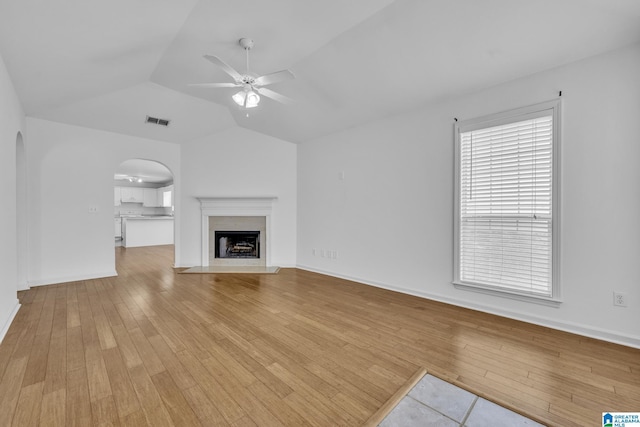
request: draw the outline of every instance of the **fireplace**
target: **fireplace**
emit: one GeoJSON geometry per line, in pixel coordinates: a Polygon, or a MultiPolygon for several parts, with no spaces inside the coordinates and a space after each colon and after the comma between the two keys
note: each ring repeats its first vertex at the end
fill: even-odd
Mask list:
{"type": "MultiPolygon", "coordinates": [[[[271,216],[272,204],[278,198],[271,196],[263,197],[206,197],[198,198],[201,204],[202,222],[202,266],[227,267],[246,266],[271,267],[271,216]],[[225,257],[220,257],[220,242],[218,232],[228,233],[230,231],[245,234],[242,244],[232,251],[233,256],[225,257]],[[246,257],[253,251],[249,249],[251,244],[256,246],[256,256],[246,257]],[[255,244],[248,239],[256,239],[255,244]],[[255,232],[259,232],[259,236],[255,237],[255,232]]],[[[230,238],[237,239],[238,235],[227,235],[227,246],[230,238]]]]}
{"type": "Polygon", "coordinates": [[[260,231],[234,231],[215,230],[215,258],[260,258],[260,231]]]}

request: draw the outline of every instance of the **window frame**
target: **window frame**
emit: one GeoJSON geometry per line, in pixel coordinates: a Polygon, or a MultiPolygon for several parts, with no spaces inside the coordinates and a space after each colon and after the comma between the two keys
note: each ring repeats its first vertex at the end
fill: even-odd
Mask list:
{"type": "Polygon", "coordinates": [[[560,167],[561,127],[561,102],[559,98],[550,101],[471,119],[455,122],[454,128],[454,258],[453,285],[458,289],[478,292],[486,294],[542,304],[552,306],[557,306],[561,303],[560,268],[560,182],[561,172],[560,167]],[[468,282],[464,282],[460,279],[461,193],[461,134],[467,132],[526,120],[532,116],[551,109],[552,121],[552,189],[551,208],[552,216],[551,220],[552,238],[551,248],[552,252],[551,263],[551,296],[525,292],[498,286],[493,286],[468,282]]]}

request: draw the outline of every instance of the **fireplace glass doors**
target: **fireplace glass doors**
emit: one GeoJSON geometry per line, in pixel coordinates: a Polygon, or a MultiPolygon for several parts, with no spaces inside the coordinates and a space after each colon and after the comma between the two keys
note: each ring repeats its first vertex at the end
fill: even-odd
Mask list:
{"type": "Polygon", "coordinates": [[[221,231],[215,230],[215,258],[260,258],[260,231],[221,231]]]}

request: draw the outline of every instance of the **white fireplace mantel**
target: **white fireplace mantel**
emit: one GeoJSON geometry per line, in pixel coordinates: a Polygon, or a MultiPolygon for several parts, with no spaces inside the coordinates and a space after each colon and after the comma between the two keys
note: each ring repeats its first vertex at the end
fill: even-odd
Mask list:
{"type": "Polygon", "coordinates": [[[266,263],[267,267],[271,266],[271,231],[270,227],[271,221],[272,204],[277,198],[276,196],[236,197],[223,196],[221,197],[197,197],[201,205],[202,227],[202,266],[209,266],[209,217],[222,216],[264,216],[266,220],[267,245],[266,252],[266,263]]]}

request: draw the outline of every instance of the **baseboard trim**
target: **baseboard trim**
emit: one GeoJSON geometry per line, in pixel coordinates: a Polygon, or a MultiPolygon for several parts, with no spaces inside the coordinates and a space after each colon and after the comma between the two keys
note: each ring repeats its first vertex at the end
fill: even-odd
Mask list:
{"type": "Polygon", "coordinates": [[[15,304],[7,319],[4,324],[1,330],[0,331],[0,343],[3,341],[14,319],[17,314],[19,309],[21,306],[18,299],[16,299],[15,304]]]}
{"type": "Polygon", "coordinates": [[[71,282],[96,279],[110,277],[114,277],[118,275],[115,270],[107,271],[106,272],[83,275],[61,277],[44,279],[29,281],[29,286],[31,287],[48,285],[71,282]]]}
{"type": "Polygon", "coordinates": [[[559,321],[552,319],[529,315],[525,315],[511,311],[488,305],[471,303],[439,295],[391,285],[385,283],[372,281],[346,275],[339,274],[303,265],[298,265],[297,268],[329,276],[360,283],[367,285],[411,295],[444,303],[500,316],[536,325],[571,333],[582,336],[634,348],[640,349],[640,337],[631,336],[613,331],[581,325],[576,323],[559,321]]]}

